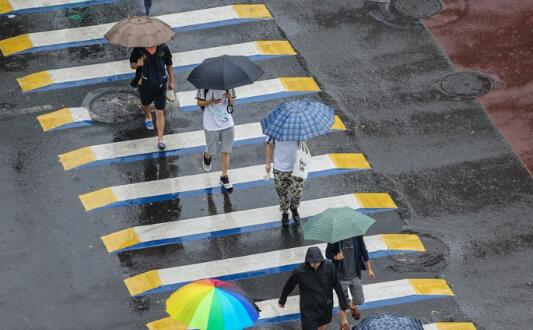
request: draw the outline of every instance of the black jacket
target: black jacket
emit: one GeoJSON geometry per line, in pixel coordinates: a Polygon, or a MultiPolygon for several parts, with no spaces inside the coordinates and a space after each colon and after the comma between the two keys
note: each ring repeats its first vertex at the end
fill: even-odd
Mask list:
{"type": "MultiPolygon", "coordinates": [[[[361,270],[366,270],[366,266],[365,262],[369,260],[368,252],[362,236],[352,237],[354,248],[355,260],[360,262],[356,262],[356,271],[359,278],[361,278],[361,270]]],[[[331,260],[335,266],[337,271],[338,271],[342,262],[333,259],[336,254],[340,252],[339,243],[330,244],[328,243],[326,250],[326,258],[331,260]]]]}
{"type": "Polygon", "coordinates": [[[344,295],[336,274],[335,268],[333,264],[327,260],[324,260],[322,253],[318,247],[312,247],[308,249],[306,256],[306,262],[294,269],[283,290],[278,304],[285,305],[288,296],[294,289],[297,284],[299,286],[300,298],[300,312],[302,320],[305,319],[315,320],[324,318],[324,315],[331,315],[333,307],[333,291],[334,289],[339,300],[340,307],[344,310],[349,308],[348,303],[344,295]],[[316,261],[317,259],[322,260],[322,264],[316,271],[309,265],[308,260],[316,261]]]}

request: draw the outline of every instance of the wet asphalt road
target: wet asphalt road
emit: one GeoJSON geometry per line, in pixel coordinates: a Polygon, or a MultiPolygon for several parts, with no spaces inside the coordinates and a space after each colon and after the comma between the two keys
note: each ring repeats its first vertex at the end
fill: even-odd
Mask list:
{"type": "MultiPolygon", "coordinates": [[[[368,234],[408,231],[420,233],[429,251],[428,262],[406,267],[395,258],[382,258],[375,262],[378,281],[415,277],[441,277],[447,280],[456,297],[394,306],[370,312],[394,311],[415,316],[426,322],[473,320],[479,329],[529,329],[533,299],[533,222],[533,181],[478,102],[445,96],[437,88],[439,78],[455,70],[423,25],[400,30],[377,21],[370,16],[372,7],[362,1],[266,1],[274,20],[182,33],[169,45],[176,52],[263,39],[288,39],[300,55],[295,58],[287,57],[259,62],[268,78],[293,75],[310,75],[316,78],[324,92],[315,97],[337,108],[349,131],[333,133],[310,142],[313,154],[332,152],[364,152],[374,170],[313,179],[306,184],[305,200],[358,191],[389,191],[400,210],[376,214],[378,222],[368,234]]],[[[87,212],[83,210],[77,195],[104,187],[200,173],[199,154],[95,167],[65,172],[57,161],[57,155],[79,147],[152,136],[142,128],[142,121],[118,125],[97,124],[91,127],[43,133],[33,112],[80,105],[87,92],[103,87],[127,87],[127,81],[23,94],[14,79],[39,70],[119,60],[129,55],[126,49],[105,45],[0,58],[3,86],[0,92],[0,129],[2,133],[1,213],[0,290],[1,329],[144,329],[146,323],[166,316],[163,305],[168,293],[132,299],[123,283],[123,279],[150,270],[288,248],[304,244],[300,231],[274,229],[112,255],[107,253],[99,236],[129,227],[274,205],[277,199],[272,187],[262,187],[222,194],[87,212]]],[[[127,1],[117,4],[0,19],[1,39],[22,33],[88,25],[113,21],[141,10],[135,1],[127,1]]],[[[287,275],[283,274],[237,281],[256,300],[276,298],[287,275]]],[[[190,2],[163,0],[152,3],[151,15],[206,8],[232,3],[228,1],[203,0],[190,2]]],[[[260,120],[279,100],[240,106],[234,114],[237,125],[260,120]]],[[[166,131],[170,133],[202,129],[199,112],[173,114],[166,131]]],[[[236,168],[262,163],[262,149],[258,145],[235,148],[231,162],[236,168]]],[[[191,90],[185,81],[186,73],[176,74],[177,90],[191,90]]],[[[277,329],[299,328],[297,321],[273,326],[277,329]]]]}

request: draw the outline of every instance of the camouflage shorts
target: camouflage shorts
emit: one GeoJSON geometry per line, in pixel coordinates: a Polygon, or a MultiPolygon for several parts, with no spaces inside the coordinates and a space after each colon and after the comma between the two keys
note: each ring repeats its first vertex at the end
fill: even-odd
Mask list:
{"type": "Polygon", "coordinates": [[[284,172],[278,171],[274,169],[274,179],[276,191],[279,197],[280,209],[285,212],[289,210],[289,208],[298,208],[300,204],[300,200],[303,192],[304,181],[302,178],[294,177],[292,176],[292,172],[284,172]]]}

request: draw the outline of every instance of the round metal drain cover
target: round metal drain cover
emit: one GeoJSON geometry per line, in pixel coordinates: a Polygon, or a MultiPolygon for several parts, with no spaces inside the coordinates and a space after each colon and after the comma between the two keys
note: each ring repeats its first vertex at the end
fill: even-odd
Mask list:
{"type": "Polygon", "coordinates": [[[93,120],[108,123],[121,123],[131,121],[136,119],[142,117],[142,110],[138,94],[135,90],[129,89],[104,88],[88,93],[83,102],[83,105],[88,108],[91,116],[93,120]]]}
{"type": "Polygon", "coordinates": [[[441,89],[448,95],[469,98],[473,98],[487,94],[490,91],[495,87],[495,81],[489,76],[476,72],[455,72],[457,73],[452,73],[443,77],[440,82],[441,89]]]}
{"type": "Polygon", "coordinates": [[[443,8],[443,3],[439,0],[391,0],[390,7],[393,12],[398,15],[405,18],[410,19],[417,20],[428,17],[432,16],[440,12],[443,8]]]}

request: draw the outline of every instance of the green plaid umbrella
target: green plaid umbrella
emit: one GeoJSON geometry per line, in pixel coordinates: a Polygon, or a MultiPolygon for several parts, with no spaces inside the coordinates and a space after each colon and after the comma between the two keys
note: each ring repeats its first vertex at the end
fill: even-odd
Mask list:
{"type": "Polygon", "coordinates": [[[360,212],[348,207],[330,208],[307,221],[303,227],[305,240],[316,240],[331,243],[339,242],[352,237],[364,235],[370,226],[375,223],[374,219],[360,212]]]}

